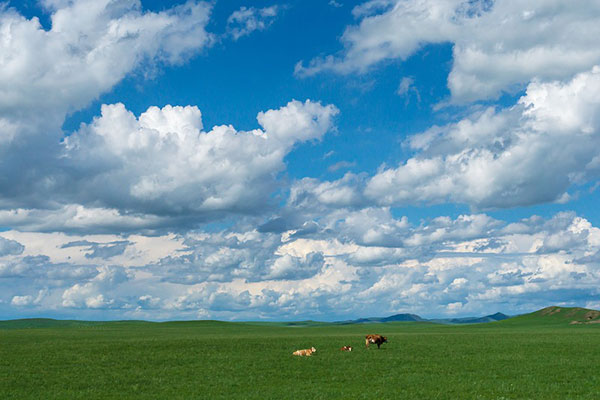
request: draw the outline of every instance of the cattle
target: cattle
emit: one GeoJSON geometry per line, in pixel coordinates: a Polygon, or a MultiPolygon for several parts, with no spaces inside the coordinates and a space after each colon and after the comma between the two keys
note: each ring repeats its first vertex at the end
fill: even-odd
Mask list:
{"type": "Polygon", "coordinates": [[[309,348],[311,349],[307,349],[297,350],[292,353],[292,354],[296,356],[311,356],[312,353],[316,352],[316,349],[313,347],[309,348]]]}
{"type": "Polygon", "coordinates": [[[387,337],[379,335],[380,334],[367,334],[365,338],[365,344],[368,349],[370,344],[377,344],[378,350],[382,344],[387,342],[387,337]]]}
{"type": "Polygon", "coordinates": [[[342,351],[352,351],[352,347],[350,346],[344,346],[339,349],[342,351]]]}

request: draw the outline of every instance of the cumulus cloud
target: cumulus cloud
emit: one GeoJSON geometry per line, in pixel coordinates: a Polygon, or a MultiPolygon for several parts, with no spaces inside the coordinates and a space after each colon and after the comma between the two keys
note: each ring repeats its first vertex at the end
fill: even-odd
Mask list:
{"type": "Polygon", "coordinates": [[[307,212],[316,212],[320,204],[326,207],[357,207],[366,204],[366,200],[363,195],[360,187],[365,177],[348,172],[341,179],[334,181],[323,181],[313,178],[303,178],[295,182],[290,189],[290,194],[288,198],[288,203],[293,207],[297,209],[301,209],[307,212]]]}
{"type": "Polygon", "coordinates": [[[278,258],[274,261],[266,278],[271,279],[283,279],[294,280],[310,278],[320,271],[324,263],[324,259],[322,253],[318,252],[312,252],[303,257],[296,257],[286,254],[278,258]]]}
{"type": "MultiPolygon", "coordinates": [[[[184,226],[220,217],[227,213],[253,213],[269,207],[269,197],[277,187],[277,175],[285,169],[284,158],[297,143],[319,139],[328,131],[334,129],[334,118],[338,112],[337,107],[310,101],[300,102],[295,100],[280,108],[258,113],[257,119],[262,129],[238,131],[230,125],[215,126],[209,131],[204,130],[201,112],[196,106],[176,106],[152,107],[137,117],[122,104],[102,105],[101,115],[59,143],[49,145],[50,153],[56,148],[53,158],[47,158],[46,170],[27,175],[0,198],[0,224],[38,231],[66,230],[127,231],[177,225],[184,226]]],[[[13,164],[6,166],[5,170],[14,170],[13,164]]]]}
{"type": "Polygon", "coordinates": [[[33,300],[32,296],[27,295],[25,296],[14,296],[11,301],[11,305],[19,307],[27,306],[32,304],[33,300]]]}
{"type": "Polygon", "coordinates": [[[105,207],[158,215],[191,213],[250,212],[264,207],[275,187],[276,175],[285,168],[283,159],[296,143],[320,138],[333,127],[333,118],[339,111],[332,105],[325,106],[308,100],[304,102],[292,101],[278,109],[259,113],[257,119],[262,128],[247,132],[235,130],[231,125],[214,126],[209,132],[203,130],[200,110],[195,106],[179,107],[166,106],[161,109],[153,106],[137,117],[120,104],[102,106],[102,115],[65,140],[64,159],[76,168],[78,173],[85,172],[85,180],[80,181],[72,202],[102,202],[105,207]]]}
{"type": "Polygon", "coordinates": [[[98,268],[98,274],[86,283],[77,283],[63,291],[61,306],[69,308],[80,308],[101,309],[114,307],[118,308],[124,306],[124,301],[120,299],[114,298],[109,294],[118,286],[128,281],[131,277],[123,267],[113,266],[103,266],[98,268]]]}
{"type": "Polygon", "coordinates": [[[490,107],[473,113],[460,121],[442,126],[435,126],[406,140],[406,145],[416,154],[396,167],[382,166],[373,177],[349,174],[336,181],[322,182],[312,178],[305,178],[295,183],[290,195],[290,204],[303,204],[304,209],[316,204],[331,207],[377,205],[400,206],[414,204],[463,203],[478,209],[505,208],[551,202],[564,202],[570,199],[569,191],[574,187],[600,179],[600,159],[594,149],[600,147],[600,103],[596,94],[600,88],[600,67],[578,74],[569,81],[534,81],[528,85],[526,93],[515,105],[505,108],[490,107]]]}
{"type": "Polygon", "coordinates": [[[48,289],[39,290],[36,296],[30,295],[23,295],[21,296],[17,295],[12,297],[10,304],[17,307],[34,307],[40,305],[40,304],[44,298],[48,293],[48,289]]]}
{"type": "Polygon", "coordinates": [[[281,9],[281,6],[275,5],[258,9],[254,7],[247,7],[243,6],[238,10],[234,11],[227,19],[227,32],[235,41],[242,37],[250,34],[254,31],[259,31],[267,29],[274,21],[278,13],[281,9]]]}
{"type": "Polygon", "coordinates": [[[493,2],[486,0],[469,1],[459,0],[436,1],[432,0],[374,0],[359,5],[353,11],[354,16],[360,19],[359,25],[347,27],[342,37],[344,49],[340,55],[315,58],[306,66],[299,62],[295,72],[302,77],[327,70],[340,73],[363,72],[376,64],[389,59],[405,60],[428,44],[452,43],[454,60],[448,83],[454,101],[465,102],[497,97],[503,91],[511,91],[528,83],[534,78],[549,80],[570,78],[574,74],[588,70],[594,65],[600,63],[600,46],[592,39],[600,34],[598,22],[600,8],[596,2],[580,1],[567,4],[561,2],[540,0],[526,2],[516,1],[493,2]]]}
{"type": "Polygon", "coordinates": [[[42,28],[38,18],[26,19],[10,8],[3,7],[0,11],[0,90],[3,94],[0,98],[0,126],[8,127],[2,137],[3,141],[14,140],[23,135],[56,135],[66,113],[77,110],[111,88],[143,62],[179,63],[191,54],[211,43],[211,35],[205,31],[210,11],[209,4],[192,1],[158,13],[142,11],[139,1],[114,2],[107,0],[78,0],[69,2],[45,2],[51,11],[51,28],[47,31],[42,28]]]}
{"type": "Polygon", "coordinates": [[[572,186],[600,179],[595,150],[600,143],[600,121],[596,115],[600,105],[594,93],[600,89],[600,68],[595,67],[590,71],[579,74],[568,82],[534,82],[529,85],[526,93],[514,107],[498,110],[491,108],[455,123],[440,128],[436,127],[409,139],[410,146],[420,154],[396,168],[381,169],[366,185],[365,195],[381,204],[396,204],[420,202],[460,202],[483,208],[509,207],[568,200],[568,191],[572,186]]]}
{"type": "MultiPolygon", "coordinates": [[[[189,211],[206,213],[195,220],[205,220],[208,211],[221,212],[247,212],[263,205],[273,189],[276,175],[284,169],[283,158],[296,143],[321,137],[332,125],[331,118],[338,110],[312,102],[292,102],[279,110],[270,110],[257,116],[265,131],[239,132],[229,126],[218,126],[204,133],[200,112],[195,106],[151,107],[138,118],[119,104],[102,106],[102,116],[65,138],[61,128],[67,114],[81,109],[136,71],[148,71],[165,64],[179,64],[215,42],[215,37],[206,31],[211,9],[211,4],[192,0],[159,12],[145,11],[138,0],[119,2],[105,0],[43,1],[50,18],[50,29],[42,27],[38,18],[27,19],[9,7],[0,8],[0,140],[0,173],[11,178],[0,180],[0,218],[2,225],[42,231],[63,230],[130,231],[186,222],[189,211]]],[[[243,9],[252,15],[232,17],[231,21],[246,24],[236,30],[238,36],[266,27],[280,8],[274,6],[261,9],[243,9]]]]}
{"type": "Polygon", "coordinates": [[[59,209],[66,204],[49,199],[48,194],[57,193],[65,182],[77,180],[77,176],[70,176],[62,160],[60,140],[64,136],[61,127],[67,114],[81,109],[102,94],[107,92],[125,77],[143,66],[150,67],[165,64],[178,64],[212,44],[213,38],[205,29],[209,19],[210,7],[208,3],[192,1],[158,12],[143,11],[139,1],[114,2],[107,0],[78,0],[74,1],[45,1],[44,5],[50,14],[50,29],[44,29],[36,16],[28,20],[12,8],[0,7],[0,110],[0,172],[12,178],[0,180],[0,207],[10,212],[9,218],[18,218],[37,209],[59,209]]]}

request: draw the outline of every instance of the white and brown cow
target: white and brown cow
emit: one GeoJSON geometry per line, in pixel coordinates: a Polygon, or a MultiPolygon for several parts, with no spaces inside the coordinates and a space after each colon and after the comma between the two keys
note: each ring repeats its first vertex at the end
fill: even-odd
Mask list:
{"type": "Polygon", "coordinates": [[[380,334],[367,334],[365,338],[365,344],[368,349],[370,344],[377,344],[378,350],[382,344],[387,342],[387,337],[379,335],[380,334]]]}
{"type": "Polygon", "coordinates": [[[298,356],[311,356],[312,353],[316,352],[316,348],[312,347],[310,349],[306,349],[298,350],[295,351],[291,354],[298,356]]]}

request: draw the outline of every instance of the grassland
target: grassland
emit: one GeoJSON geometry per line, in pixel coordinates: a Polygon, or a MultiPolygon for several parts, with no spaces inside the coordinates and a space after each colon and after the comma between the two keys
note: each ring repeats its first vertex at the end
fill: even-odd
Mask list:
{"type": "Polygon", "coordinates": [[[585,320],[585,311],[567,316],[569,308],[560,312],[528,315],[494,323],[464,326],[451,326],[426,323],[393,323],[366,325],[296,324],[256,324],[207,321],[156,323],[128,321],[110,323],[40,320],[0,322],[0,399],[394,399],[600,399],[600,324],[570,324],[574,317],[585,320]],[[366,350],[363,337],[367,332],[388,335],[389,343],[366,350]],[[292,357],[292,350],[314,346],[319,350],[314,356],[305,358],[292,357]],[[351,345],[356,348],[350,353],[339,352],[341,345],[351,345]]]}

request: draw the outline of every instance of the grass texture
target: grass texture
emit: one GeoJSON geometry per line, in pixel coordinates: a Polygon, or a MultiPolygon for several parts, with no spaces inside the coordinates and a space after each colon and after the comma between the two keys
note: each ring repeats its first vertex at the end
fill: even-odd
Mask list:
{"type": "Polygon", "coordinates": [[[395,323],[360,325],[340,325],[317,323],[232,323],[204,321],[156,323],[129,321],[107,323],[45,320],[0,321],[0,399],[453,399],[599,399],[600,392],[600,324],[572,324],[574,314],[585,322],[586,310],[567,315],[572,309],[563,309],[559,312],[541,314],[544,310],[509,320],[479,325],[453,326],[424,323],[395,323]],[[387,336],[389,341],[378,350],[376,346],[365,350],[364,337],[368,333],[377,333],[387,336]],[[315,346],[318,351],[311,357],[293,357],[293,350],[315,346]],[[344,345],[354,346],[353,352],[342,352],[338,349],[344,345]]]}

